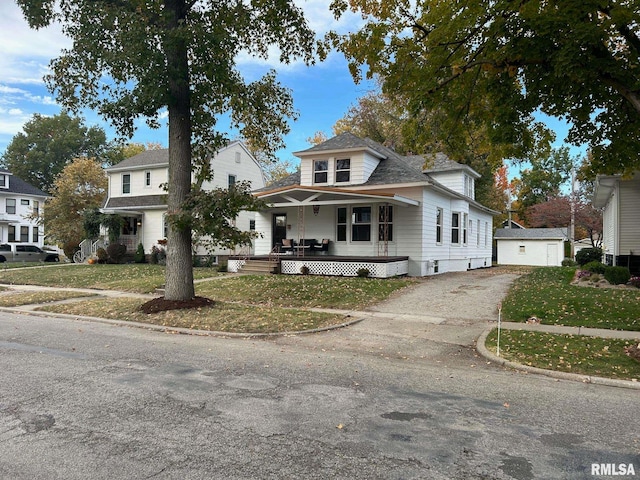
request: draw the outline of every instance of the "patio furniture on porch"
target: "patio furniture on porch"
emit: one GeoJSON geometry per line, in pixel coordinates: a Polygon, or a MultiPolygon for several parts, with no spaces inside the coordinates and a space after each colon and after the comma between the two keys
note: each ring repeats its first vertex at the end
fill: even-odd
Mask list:
{"type": "Polygon", "coordinates": [[[315,243],[311,245],[311,251],[316,252],[323,252],[323,254],[327,254],[327,253],[329,249],[330,239],[322,239],[321,243],[315,243]]]}
{"type": "Polygon", "coordinates": [[[294,243],[293,239],[282,239],[281,244],[281,250],[283,253],[287,253],[291,252],[292,254],[294,247],[294,243]]]}

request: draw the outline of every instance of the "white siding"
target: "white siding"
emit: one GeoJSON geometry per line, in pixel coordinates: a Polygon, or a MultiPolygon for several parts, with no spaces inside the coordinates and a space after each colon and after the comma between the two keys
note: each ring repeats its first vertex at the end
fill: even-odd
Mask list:
{"type": "Polygon", "coordinates": [[[619,211],[618,221],[619,229],[619,245],[615,255],[640,255],[640,178],[637,174],[633,179],[619,181],[618,195],[619,199],[618,205],[619,211]]]}
{"type": "Polygon", "coordinates": [[[561,266],[564,253],[564,242],[561,240],[531,240],[497,239],[497,250],[498,254],[497,263],[500,265],[520,265],[543,266],[561,266]]]}
{"type": "Polygon", "coordinates": [[[431,177],[444,186],[452,190],[461,194],[464,194],[464,173],[459,170],[454,171],[436,172],[431,172],[430,175],[431,177]]]}
{"type": "MultiPolygon", "coordinates": [[[[28,243],[42,247],[44,244],[44,232],[42,226],[37,226],[37,220],[32,220],[28,218],[33,212],[34,201],[39,202],[40,213],[42,213],[46,197],[29,195],[4,191],[0,188],[0,243],[14,243],[14,238],[9,239],[9,225],[15,226],[16,243],[20,243],[21,233],[21,227],[28,227],[28,237],[27,241],[21,243],[28,243]],[[7,199],[11,199],[15,201],[15,213],[7,213],[7,199]],[[38,227],[38,239],[34,242],[33,235],[34,227],[38,227]],[[22,205],[23,201],[28,202],[28,205],[22,205]]],[[[12,178],[9,175],[9,183],[12,178]]]]}
{"type": "Polygon", "coordinates": [[[316,155],[311,158],[305,158],[301,159],[301,179],[300,184],[303,186],[314,186],[313,175],[314,162],[317,160],[324,160],[328,162],[328,168],[327,183],[320,185],[327,186],[332,186],[336,185],[335,179],[336,161],[340,159],[350,159],[351,174],[350,175],[350,182],[341,182],[337,184],[341,186],[348,185],[359,185],[367,181],[371,174],[375,169],[379,161],[377,158],[361,152],[349,152],[343,155],[327,154],[324,155],[320,154],[316,155]]]}
{"type": "Polygon", "coordinates": [[[617,186],[614,190],[614,194],[610,197],[603,211],[603,238],[602,247],[604,255],[618,255],[618,242],[616,226],[618,223],[618,208],[619,190],[617,186]]]}

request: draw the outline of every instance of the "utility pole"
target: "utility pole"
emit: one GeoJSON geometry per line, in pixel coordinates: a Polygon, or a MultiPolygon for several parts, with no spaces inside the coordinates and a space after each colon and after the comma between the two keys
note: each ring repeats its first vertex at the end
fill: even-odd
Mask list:
{"type": "Polygon", "coordinates": [[[571,176],[571,185],[570,208],[571,213],[569,238],[570,242],[570,251],[571,259],[574,259],[575,227],[575,167],[572,161],[571,176]]]}

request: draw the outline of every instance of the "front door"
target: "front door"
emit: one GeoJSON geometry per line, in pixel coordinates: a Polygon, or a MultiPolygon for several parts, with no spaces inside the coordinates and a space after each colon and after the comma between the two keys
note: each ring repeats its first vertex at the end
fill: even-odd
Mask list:
{"type": "Polygon", "coordinates": [[[547,266],[558,266],[558,246],[555,244],[547,244],[547,266]]]}
{"type": "Polygon", "coordinates": [[[287,219],[286,214],[273,214],[272,229],[272,247],[274,247],[278,244],[280,244],[283,239],[287,238],[287,219]]]}

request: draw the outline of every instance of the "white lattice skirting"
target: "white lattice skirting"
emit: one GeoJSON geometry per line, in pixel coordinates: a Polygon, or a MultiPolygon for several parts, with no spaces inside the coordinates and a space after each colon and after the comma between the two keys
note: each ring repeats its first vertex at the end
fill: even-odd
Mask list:
{"type": "Polygon", "coordinates": [[[229,272],[236,273],[244,266],[245,262],[245,260],[235,259],[237,260],[229,259],[228,262],[227,267],[227,271],[229,272]]]}
{"type": "Polygon", "coordinates": [[[348,261],[344,262],[324,261],[302,260],[289,260],[281,259],[281,273],[286,274],[301,274],[301,267],[306,266],[309,270],[309,274],[316,275],[347,276],[357,276],[358,269],[368,269],[371,277],[382,278],[386,278],[408,274],[408,260],[403,260],[395,262],[384,263],[360,261],[348,261]]]}

